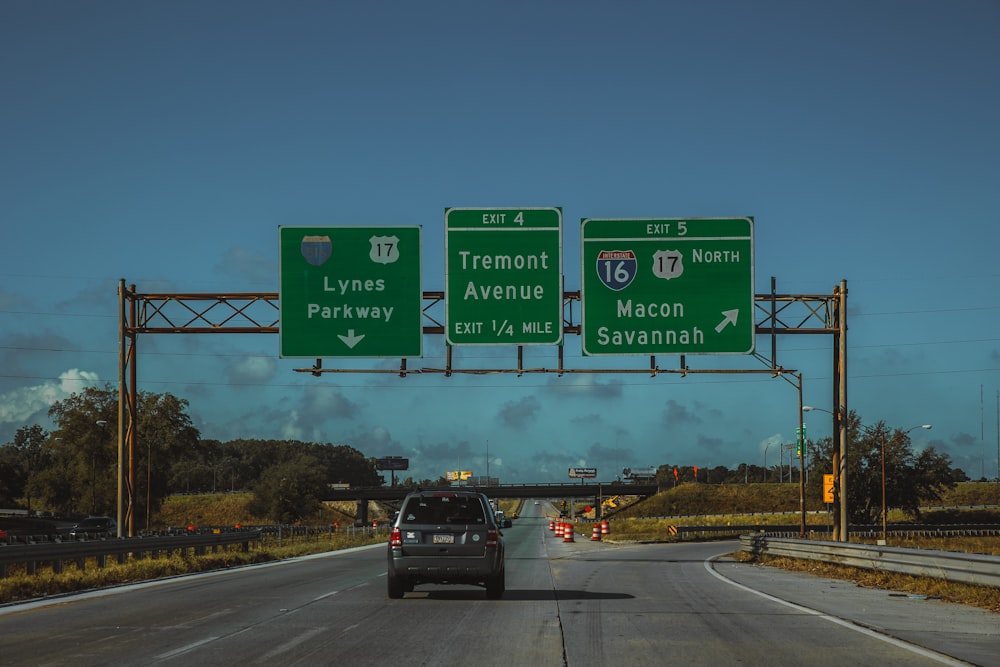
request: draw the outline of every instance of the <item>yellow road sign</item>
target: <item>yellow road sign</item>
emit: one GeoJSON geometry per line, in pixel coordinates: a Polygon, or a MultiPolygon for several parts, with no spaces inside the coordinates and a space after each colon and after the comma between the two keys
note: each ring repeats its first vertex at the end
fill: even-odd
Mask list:
{"type": "Polygon", "coordinates": [[[833,503],[835,498],[834,491],[835,487],[834,474],[823,474],[823,494],[824,492],[823,501],[825,503],[833,503]]]}

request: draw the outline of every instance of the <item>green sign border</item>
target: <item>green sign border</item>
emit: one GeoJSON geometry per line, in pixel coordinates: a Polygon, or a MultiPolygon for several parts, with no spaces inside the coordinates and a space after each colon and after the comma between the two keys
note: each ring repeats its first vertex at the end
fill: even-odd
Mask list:
{"type": "Polygon", "coordinates": [[[423,356],[422,230],[421,226],[279,226],[279,358],[414,358],[423,356]],[[331,242],[330,256],[317,267],[304,259],[301,246],[303,236],[328,236],[331,242]],[[373,251],[371,237],[398,236],[400,243],[400,259],[386,263],[373,261],[370,256],[373,251]],[[329,309],[330,318],[305,316],[309,304],[329,309]],[[341,294],[338,280],[360,280],[341,294]],[[354,336],[364,335],[352,348],[341,336],[350,336],[352,330],[354,336]],[[369,314],[372,308],[379,308],[380,318],[360,317],[360,309],[369,314]],[[393,311],[386,322],[385,315],[390,307],[393,311]],[[415,250],[403,245],[416,244],[415,250]]]}
{"type": "Polygon", "coordinates": [[[726,218],[639,218],[621,219],[585,218],[581,220],[581,345],[584,356],[623,356],[752,354],[755,345],[753,216],[726,218]],[[637,340],[617,345],[597,345],[597,331],[601,328],[617,330],[616,310],[621,300],[659,307],[655,321],[648,312],[645,317],[655,325],[667,322],[679,340],[671,343],[663,329],[663,342],[653,342],[653,331],[646,331],[649,341],[638,341],[637,312],[630,309],[632,328],[624,330],[637,335],[637,340]],[[601,251],[635,252],[634,276],[617,291],[602,281],[596,265],[601,251]],[[654,252],[679,250],[682,255],[683,273],[676,277],[662,280],[653,273],[654,252]],[[690,250],[699,247],[703,250],[749,252],[749,262],[728,263],[693,263],[690,250]],[[741,309],[736,323],[724,326],[723,310],[741,309]],[[697,331],[703,335],[705,344],[695,346],[697,331]],[[665,312],[678,302],[683,310],[665,312]],[[681,340],[686,332],[689,341],[681,340]]]}
{"type": "Polygon", "coordinates": [[[562,207],[449,207],[444,212],[445,244],[445,337],[447,345],[466,346],[559,345],[563,340],[563,308],[562,207]],[[558,257],[555,266],[544,269],[541,282],[538,277],[541,270],[508,270],[462,269],[458,263],[459,252],[480,252],[491,257],[540,257],[540,253],[554,251],[558,257]],[[522,296],[522,290],[543,290],[541,301],[525,306],[523,299],[509,304],[490,297],[474,304],[464,303],[463,296],[469,285],[478,281],[477,289],[498,288],[491,282],[481,278],[487,275],[503,276],[503,288],[512,287],[522,296]],[[556,236],[554,247],[543,246],[542,238],[547,244],[549,234],[556,236]],[[459,322],[468,328],[461,334],[451,328],[459,322]],[[525,332],[524,328],[533,324],[540,330],[525,332]],[[516,223],[518,213],[525,214],[523,223],[516,223]],[[512,278],[514,272],[523,274],[512,278]]]}

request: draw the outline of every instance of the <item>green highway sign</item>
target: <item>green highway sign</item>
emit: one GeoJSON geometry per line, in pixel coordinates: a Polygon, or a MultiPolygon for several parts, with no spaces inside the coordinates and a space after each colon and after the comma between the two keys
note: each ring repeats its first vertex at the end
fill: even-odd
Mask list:
{"type": "Polygon", "coordinates": [[[445,302],[446,342],[450,345],[524,345],[561,343],[563,330],[562,239],[562,209],[555,207],[543,208],[449,208],[445,210],[445,302]]]}
{"type": "Polygon", "coordinates": [[[734,218],[642,219],[584,219],[581,223],[581,313],[582,347],[584,355],[733,354],[753,353],[755,340],[754,297],[753,217],[734,218]]]}
{"type": "Polygon", "coordinates": [[[419,357],[422,353],[421,227],[303,227],[281,226],[279,230],[280,264],[279,313],[279,353],[282,358],[349,358],[419,357]]]}

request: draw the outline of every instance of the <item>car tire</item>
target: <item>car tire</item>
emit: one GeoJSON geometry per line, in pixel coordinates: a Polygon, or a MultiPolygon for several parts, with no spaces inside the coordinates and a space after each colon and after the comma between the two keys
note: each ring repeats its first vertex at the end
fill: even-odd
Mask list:
{"type": "Polygon", "coordinates": [[[387,578],[387,594],[390,599],[399,599],[403,597],[406,587],[406,583],[401,578],[390,574],[387,578]]]}
{"type": "Polygon", "coordinates": [[[505,572],[502,570],[499,574],[489,578],[486,582],[486,594],[488,599],[500,599],[505,591],[505,572]]]}

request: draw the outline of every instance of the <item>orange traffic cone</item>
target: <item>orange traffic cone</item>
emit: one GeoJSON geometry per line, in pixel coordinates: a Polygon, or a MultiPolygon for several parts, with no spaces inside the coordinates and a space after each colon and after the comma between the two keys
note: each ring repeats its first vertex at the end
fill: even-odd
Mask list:
{"type": "Polygon", "coordinates": [[[564,542],[574,542],[574,529],[572,523],[567,523],[564,528],[564,542]]]}

